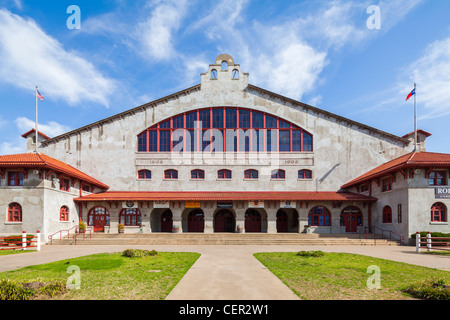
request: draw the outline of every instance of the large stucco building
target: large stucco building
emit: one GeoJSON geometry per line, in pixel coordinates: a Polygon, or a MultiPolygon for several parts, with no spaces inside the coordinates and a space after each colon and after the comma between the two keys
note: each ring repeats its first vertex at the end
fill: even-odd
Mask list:
{"type": "Polygon", "coordinates": [[[249,77],[229,55],[223,54],[202,74],[200,84],[53,138],[38,133],[38,153],[34,153],[36,134],[34,129],[23,135],[28,141],[27,154],[0,156],[1,191],[0,202],[0,234],[18,233],[22,230],[40,230],[45,236],[75,227],[81,219],[97,232],[117,232],[118,223],[125,224],[125,232],[261,232],[266,233],[289,232],[346,233],[382,230],[391,231],[407,240],[410,234],[423,230],[449,232],[447,209],[450,204],[449,170],[450,155],[426,152],[426,139],[430,134],[419,129],[417,147],[414,151],[414,132],[400,137],[291,99],[250,84],[249,77]]]}

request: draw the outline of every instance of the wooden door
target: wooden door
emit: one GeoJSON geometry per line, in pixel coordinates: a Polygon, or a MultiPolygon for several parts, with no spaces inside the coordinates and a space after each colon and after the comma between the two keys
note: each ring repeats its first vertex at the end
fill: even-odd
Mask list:
{"type": "Polygon", "coordinates": [[[288,232],[288,221],[287,214],[283,211],[279,211],[277,214],[277,232],[279,233],[283,233],[288,232]]]}
{"type": "Polygon", "coordinates": [[[173,224],[173,220],[172,213],[170,210],[166,210],[161,216],[161,232],[172,232],[173,224]]]}
{"type": "Polygon", "coordinates": [[[188,232],[204,232],[204,214],[202,210],[194,210],[189,214],[188,219],[188,232]]]}
{"type": "Polygon", "coordinates": [[[261,217],[259,213],[255,210],[250,210],[246,212],[245,217],[245,232],[261,232],[261,217]]]}
{"type": "Polygon", "coordinates": [[[214,221],[214,231],[217,232],[234,232],[235,226],[234,216],[233,215],[230,211],[226,210],[220,210],[216,215],[214,221]]]}

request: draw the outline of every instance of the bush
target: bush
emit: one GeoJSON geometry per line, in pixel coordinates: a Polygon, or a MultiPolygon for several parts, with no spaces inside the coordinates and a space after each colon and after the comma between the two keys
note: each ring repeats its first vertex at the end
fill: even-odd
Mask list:
{"type": "Polygon", "coordinates": [[[134,249],[127,249],[122,252],[122,256],[133,258],[138,257],[153,256],[157,255],[157,252],[154,250],[148,251],[150,250],[134,249]]]}
{"type": "Polygon", "coordinates": [[[65,284],[63,281],[41,282],[39,280],[30,282],[19,281],[7,279],[2,279],[4,280],[0,280],[0,300],[28,300],[35,297],[39,295],[44,295],[52,297],[65,291],[65,284]]]}
{"type": "Polygon", "coordinates": [[[425,280],[411,285],[402,290],[403,291],[415,297],[420,299],[431,300],[450,300],[450,290],[447,288],[445,288],[445,281],[442,279],[428,279],[430,280],[425,280]]]}
{"type": "MultiPolygon", "coordinates": [[[[22,246],[22,235],[14,235],[6,237],[3,239],[4,243],[11,244],[15,244],[18,246],[22,246]]],[[[27,234],[26,236],[26,240],[27,242],[31,241],[34,237],[34,235],[27,234]]],[[[27,246],[30,246],[30,243],[27,243],[27,246]]]]}
{"type": "Polygon", "coordinates": [[[317,251],[301,251],[297,253],[297,256],[308,257],[320,257],[324,256],[324,252],[323,252],[319,250],[317,251]]]}

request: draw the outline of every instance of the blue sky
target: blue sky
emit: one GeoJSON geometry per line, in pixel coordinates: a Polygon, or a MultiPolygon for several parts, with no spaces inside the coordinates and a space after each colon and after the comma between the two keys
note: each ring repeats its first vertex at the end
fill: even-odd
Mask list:
{"type": "Polygon", "coordinates": [[[39,106],[39,129],[51,137],[58,135],[200,83],[200,75],[220,53],[229,53],[244,72],[250,72],[250,83],[399,136],[414,131],[414,102],[404,100],[417,82],[418,127],[433,134],[428,140],[427,151],[450,153],[448,137],[450,116],[450,0],[394,0],[276,1],[256,0],[252,1],[222,0],[214,1],[186,0],[128,1],[0,0],[0,155],[25,152],[25,140],[19,136],[34,127],[35,111],[34,88],[36,84],[46,99],[39,106]],[[71,4],[80,7],[80,29],[68,29],[67,20],[72,16],[66,10],[71,4]],[[366,22],[374,13],[366,11],[372,4],[380,8],[380,29],[369,29],[366,22]]]}

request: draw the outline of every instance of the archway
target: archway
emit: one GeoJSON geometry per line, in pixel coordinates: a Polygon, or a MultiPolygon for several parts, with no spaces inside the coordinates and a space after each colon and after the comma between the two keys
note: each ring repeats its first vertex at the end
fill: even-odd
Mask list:
{"type": "Polygon", "coordinates": [[[200,209],[195,209],[190,212],[188,216],[188,232],[204,232],[204,214],[202,210],[200,209]]]}
{"type": "Polygon", "coordinates": [[[345,226],[345,232],[356,232],[357,230],[357,226],[362,226],[362,214],[360,209],[354,206],[349,206],[344,208],[341,212],[340,219],[340,224],[341,226],[345,226]]]}
{"type": "Polygon", "coordinates": [[[214,232],[234,232],[235,230],[235,218],[232,212],[226,209],[221,209],[223,210],[218,211],[215,216],[214,219],[214,232]]]}
{"type": "Polygon", "coordinates": [[[250,209],[246,211],[245,216],[245,232],[261,232],[261,216],[259,212],[253,209],[250,209]]]}
{"type": "Polygon", "coordinates": [[[288,218],[287,213],[283,210],[279,210],[277,213],[277,222],[276,220],[277,226],[277,232],[280,233],[287,233],[288,231],[288,218]]]}
{"type": "Polygon", "coordinates": [[[93,227],[94,232],[103,232],[105,226],[109,226],[110,224],[110,215],[108,211],[105,207],[100,206],[96,206],[89,211],[88,216],[88,225],[93,227]]]}

